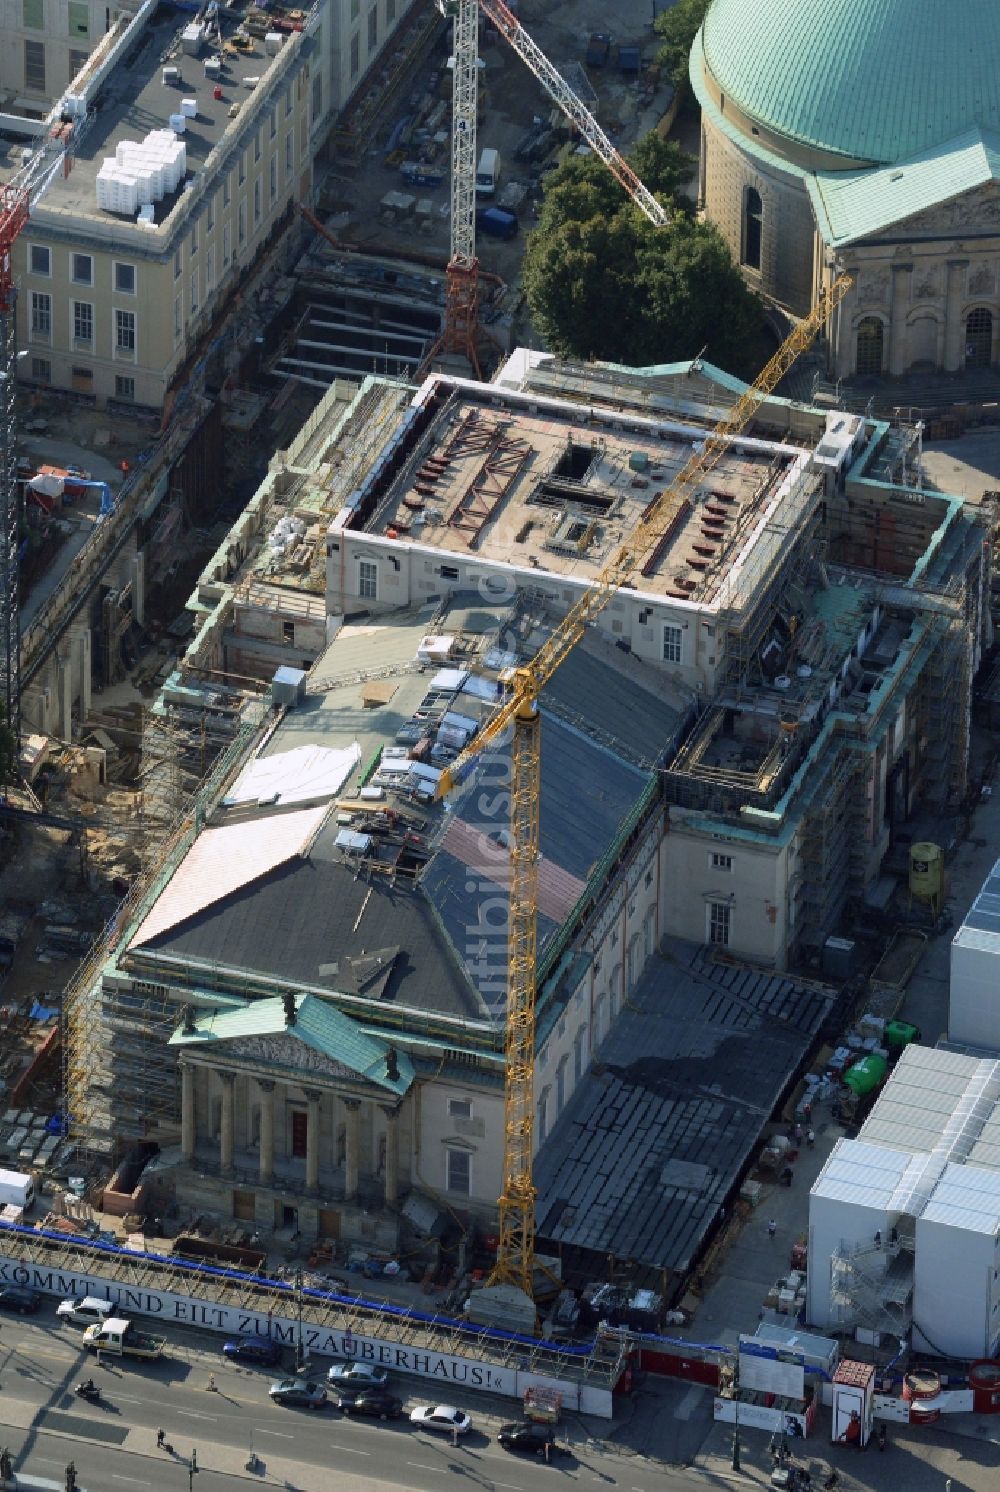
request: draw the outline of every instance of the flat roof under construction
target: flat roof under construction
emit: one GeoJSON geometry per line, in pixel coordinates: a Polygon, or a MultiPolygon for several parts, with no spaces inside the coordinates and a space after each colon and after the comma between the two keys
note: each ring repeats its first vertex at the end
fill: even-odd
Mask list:
{"type": "MultiPolygon", "coordinates": [[[[550,399],[437,379],[424,392],[425,408],[437,399],[437,412],[410,440],[399,475],[362,507],[359,527],[371,533],[428,545],[442,552],[537,569],[589,581],[637,527],[650,507],[688,461],[705,433],[678,424],[550,399]]],[[[639,556],[632,582],[637,588],[687,600],[710,602],[742,553],[751,545],[758,520],[807,459],[804,453],[776,443],[748,439],[734,442],[697,491],[668,514],[655,544],[639,556]]]]}

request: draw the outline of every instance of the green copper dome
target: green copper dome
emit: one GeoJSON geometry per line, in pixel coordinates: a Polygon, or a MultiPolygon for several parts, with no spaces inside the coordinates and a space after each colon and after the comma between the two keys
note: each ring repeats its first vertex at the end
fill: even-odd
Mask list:
{"type": "Polygon", "coordinates": [[[887,163],[903,160],[953,138],[974,126],[1000,129],[1000,0],[714,0],[694,47],[692,72],[699,67],[699,49],[722,92],[745,114],[791,140],[839,154],[856,161],[887,163]]]}

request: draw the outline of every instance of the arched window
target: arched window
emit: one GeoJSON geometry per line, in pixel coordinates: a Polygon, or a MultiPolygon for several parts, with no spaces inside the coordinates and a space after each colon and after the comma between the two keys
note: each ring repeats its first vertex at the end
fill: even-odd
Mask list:
{"type": "Polygon", "coordinates": [[[966,351],[965,364],[967,368],[988,368],[992,362],[993,320],[991,312],[985,308],[973,308],[966,317],[966,351]]]}
{"type": "Polygon", "coordinates": [[[615,968],[611,975],[609,983],[609,1028],[616,1018],[619,1012],[621,1000],[621,994],[622,972],[620,966],[615,968]]]}
{"type": "Polygon", "coordinates": [[[857,327],[856,366],[856,374],[860,377],[881,375],[883,370],[884,328],[882,321],[877,317],[864,317],[857,327]]]}
{"type": "Polygon", "coordinates": [[[748,187],[745,192],[744,211],[742,264],[758,271],[761,265],[763,208],[761,195],[754,187],[748,187]]]}

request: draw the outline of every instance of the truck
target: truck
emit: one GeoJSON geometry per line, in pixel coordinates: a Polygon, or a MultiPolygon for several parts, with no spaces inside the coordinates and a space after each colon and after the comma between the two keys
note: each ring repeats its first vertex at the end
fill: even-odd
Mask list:
{"type": "Polygon", "coordinates": [[[476,195],[480,197],[494,196],[497,187],[500,171],[500,155],[496,149],[487,147],[482,150],[476,171],[475,184],[476,195]]]}
{"type": "Polygon", "coordinates": [[[13,1206],[27,1212],[33,1204],[35,1195],[33,1178],[29,1175],[11,1170],[0,1170],[0,1206],[13,1206]]]}
{"type": "Polygon", "coordinates": [[[137,1330],[132,1322],[123,1318],[110,1317],[102,1323],[95,1323],[86,1329],[83,1336],[83,1345],[87,1350],[104,1352],[110,1355],[150,1360],[162,1357],[165,1347],[165,1338],[148,1334],[137,1330]]]}
{"type": "Polygon", "coordinates": [[[585,66],[592,68],[603,68],[607,64],[611,50],[612,38],[608,33],[592,33],[589,38],[585,59],[585,66]]]}

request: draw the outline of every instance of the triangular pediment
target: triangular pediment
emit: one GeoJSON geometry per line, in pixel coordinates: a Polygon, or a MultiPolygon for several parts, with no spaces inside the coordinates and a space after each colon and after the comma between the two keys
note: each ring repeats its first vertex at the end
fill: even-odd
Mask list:
{"type": "Polygon", "coordinates": [[[904,237],[910,234],[914,237],[954,234],[959,237],[963,234],[993,231],[1000,237],[1000,187],[993,181],[983,186],[938,203],[924,211],[902,219],[894,227],[895,236],[904,237]]]}
{"type": "Polygon", "coordinates": [[[355,1069],[320,1052],[293,1035],[277,1033],[237,1037],[215,1043],[213,1047],[223,1062],[236,1061],[251,1067],[276,1068],[317,1076],[356,1079],[359,1075],[355,1069]]]}

